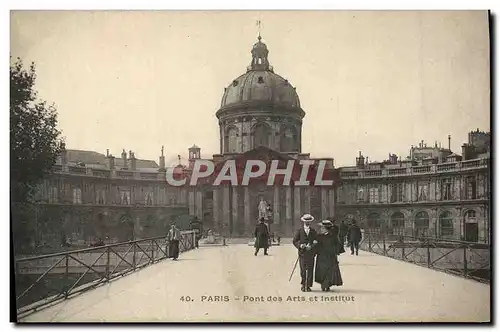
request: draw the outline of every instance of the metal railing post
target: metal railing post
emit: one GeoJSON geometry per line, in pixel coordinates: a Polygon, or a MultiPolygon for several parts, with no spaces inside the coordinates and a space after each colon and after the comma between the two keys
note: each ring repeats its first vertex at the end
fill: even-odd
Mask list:
{"type": "Polygon", "coordinates": [[[153,264],[155,262],[154,257],[154,240],[151,240],[151,258],[153,264]]]}
{"type": "Polygon", "coordinates": [[[386,246],[386,238],[385,234],[386,233],[382,234],[383,242],[383,251],[385,257],[387,255],[386,246]]]}
{"type": "Polygon", "coordinates": [[[133,242],[133,260],[132,258],[133,265],[133,269],[135,272],[136,268],[136,242],[133,242]]]}
{"type": "Polygon", "coordinates": [[[106,278],[109,283],[110,277],[110,249],[108,246],[107,250],[107,254],[106,271],[106,278]]]}
{"type": "Polygon", "coordinates": [[[464,245],[463,259],[464,261],[464,276],[466,277],[468,276],[468,272],[467,255],[467,245],[464,245]]]}
{"type": "Polygon", "coordinates": [[[404,236],[401,236],[402,249],[401,253],[402,251],[402,259],[404,262],[405,258],[405,241],[404,236]]]}
{"type": "Polygon", "coordinates": [[[431,262],[430,245],[429,240],[428,240],[426,241],[425,241],[427,249],[427,263],[428,267],[431,267],[431,262]]]}
{"type": "Polygon", "coordinates": [[[371,252],[372,252],[371,239],[371,233],[369,230],[368,235],[368,251],[371,252]]]}
{"type": "Polygon", "coordinates": [[[64,288],[65,298],[69,297],[68,296],[68,291],[69,279],[68,281],[69,273],[69,254],[66,254],[65,261],[65,276],[64,280],[65,280],[64,288]]]}

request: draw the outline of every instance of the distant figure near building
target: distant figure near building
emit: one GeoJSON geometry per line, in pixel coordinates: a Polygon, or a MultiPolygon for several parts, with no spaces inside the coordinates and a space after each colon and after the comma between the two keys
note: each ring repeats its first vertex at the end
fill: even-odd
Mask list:
{"type": "Polygon", "coordinates": [[[330,286],[341,286],[343,283],[339,267],[338,255],[343,251],[343,245],[340,240],[338,232],[332,222],[328,220],[325,220],[320,223],[321,228],[321,232],[318,236],[317,255],[315,274],[315,281],[321,285],[321,291],[330,291],[330,286]]]}
{"type": "Polygon", "coordinates": [[[340,225],[339,228],[339,234],[340,240],[343,245],[346,243],[346,239],[348,234],[349,227],[346,225],[344,220],[342,220],[340,225]]]}
{"type": "Polygon", "coordinates": [[[262,218],[264,218],[264,220],[268,220],[270,216],[271,212],[271,210],[269,205],[262,197],[261,199],[258,206],[259,216],[259,220],[262,218]]]}
{"type": "Polygon", "coordinates": [[[176,224],[172,224],[168,235],[169,247],[169,258],[173,258],[173,260],[177,260],[179,255],[179,243],[181,235],[179,229],[174,225],[176,224]]]}
{"type": "Polygon", "coordinates": [[[297,230],[293,239],[293,244],[298,250],[301,275],[301,290],[304,291],[310,292],[313,283],[313,279],[315,255],[315,245],[318,243],[317,238],[317,233],[313,228],[309,227],[314,220],[313,216],[309,214],[305,214],[300,218],[304,226],[297,230]]]}
{"type": "Polygon", "coordinates": [[[269,247],[269,243],[270,237],[268,226],[266,225],[264,221],[265,221],[263,217],[259,218],[259,222],[256,226],[254,234],[255,236],[255,244],[254,242],[255,252],[254,254],[256,257],[259,251],[261,247],[264,249],[264,255],[268,255],[267,251],[269,247]]]}
{"type": "Polygon", "coordinates": [[[359,226],[356,223],[356,221],[353,221],[348,233],[351,252],[351,255],[354,255],[354,251],[358,256],[359,244],[362,238],[361,230],[359,226]]]}

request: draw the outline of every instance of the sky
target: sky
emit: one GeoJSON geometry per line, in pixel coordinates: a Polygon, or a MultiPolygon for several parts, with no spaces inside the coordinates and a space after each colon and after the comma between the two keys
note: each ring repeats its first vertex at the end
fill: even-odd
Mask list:
{"type": "Polygon", "coordinates": [[[461,148],[470,130],[490,131],[490,80],[488,14],[484,11],[306,11],[224,11],[219,12],[145,11],[12,11],[11,16],[11,55],[36,64],[38,78],[36,84],[40,98],[56,105],[59,116],[59,126],[70,149],[90,150],[105,153],[107,148],[117,157],[123,149],[134,151],[137,158],[158,160],[163,144],[168,164],[176,163],[178,154],[186,161],[188,148],[194,144],[201,146],[202,158],[219,153],[219,128],[215,113],[219,108],[224,88],[245,71],[251,60],[250,50],[258,35],[257,19],[261,21],[261,34],[270,51],[269,60],[276,73],[286,78],[295,86],[305,113],[302,131],[302,151],[316,158],[334,158],[336,167],[353,165],[360,150],[373,161],[383,161],[392,153],[406,157],[412,144],[416,145],[422,140],[433,146],[436,140],[446,147],[451,134],[451,149],[461,155],[461,148]]]}

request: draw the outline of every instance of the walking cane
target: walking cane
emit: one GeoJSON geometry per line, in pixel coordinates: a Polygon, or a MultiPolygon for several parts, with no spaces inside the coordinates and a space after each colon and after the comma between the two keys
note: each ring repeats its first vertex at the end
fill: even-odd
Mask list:
{"type": "Polygon", "coordinates": [[[299,260],[300,255],[299,257],[298,255],[296,262],[295,263],[289,279],[289,283],[291,280],[293,275],[296,268],[297,264],[299,260]]]}

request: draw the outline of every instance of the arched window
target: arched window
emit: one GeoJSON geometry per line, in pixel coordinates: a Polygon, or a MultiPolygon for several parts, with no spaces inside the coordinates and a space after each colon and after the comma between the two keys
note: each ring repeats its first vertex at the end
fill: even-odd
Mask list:
{"type": "Polygon", "coordinates": [[[439,216],[440,234],[441,237],[448,237],[453,236],[454,231],[452,215],[449,211],[445,211],[447,212],[444,212],[439,216]]]}
{"type": "Polygon", "coordinates": [[[226,141],[226,152],[231,153],[239,152],[238,151],[238,131],[236,128],[232,127],[227,130],[226,141]]]}
{"type": "Polygon", "coordinates": [[[280,146],[280,151],[283,152],[293,152],[297,150],[296,145],[296,133],[293,127],[286,127],[282,129],[281,133],[280,146]]]}
{"type": "Polygon", "coordinates": [[[379,229],[381,228],[381,224],[380,215],[377,213],[372,213],[368,215],[367,220],[368,228],[371,229],[379,229]]]}
{"type": "Polygon", "coordinates": [[[479,233],[477,220],[476,217],[476,211],[474,210],[469,210],[465,212],[464,217],[464,226],[465,240],[468,241],[473,242],[477,242],[479,233]]]}
{"type": "Polygon", "coordinates": [[[82,192],[81,188],[73,188],[73,203],[76,204],[82,204],[82,192]]]}
{"type": "Polygon", "coordinates": [[[415,217],[415,228],[416,236],[426,236],[428,235],[429,223],[429,218],[428,214],[424,211],[420,211],[422,212],[417,213],[415,217]]]}
{"type": "Polygon", "coordinates": [[[254,134],[254,148],[261,146],[269,147],[270,143],[270,137],[271,131],[269,127],[265,124],[264,123],[260,123],[255,126],[253,134],[254,134]]]}
{"type": "Polygon", "coordinates": [[[399,212],[395,212],[391,217],[391,226],[393,230],[393,234],[397,234],[402,235],[404,232],[404,217],[403,213],[399,212]]]}

